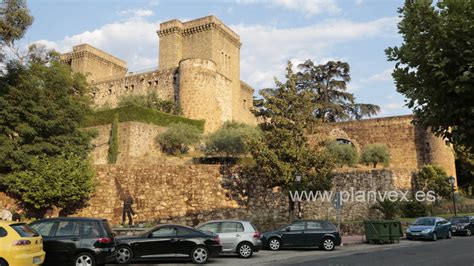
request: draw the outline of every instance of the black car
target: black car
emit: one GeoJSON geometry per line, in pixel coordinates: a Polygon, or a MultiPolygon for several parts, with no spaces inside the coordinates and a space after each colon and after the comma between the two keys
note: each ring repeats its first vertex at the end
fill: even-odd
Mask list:
{"type": "Polygon", "coordinates": [[[452,228],[452,234],[455,235],[460,235],[471,236],[473,231],[474,231],[474,217],[466,216],[462,216],[464,217],[452,217],[448,220],[450,221],[452,225],[451,230],[452,228]]]}
{"type": "Polygon", "coordinates": [[[265,247],[275,251],[283,247],[312,247],[316,246],[328,251],[330,251],[341,244],[341,237],[335,226],[330,221],[314,220],[298,220],[289,225],[287,225],[273,231],[263,233],[262,241],[264,246],[265,247]]]}
{"type": "Polygon", "coordinates": [[[64,218],[56,218],[42,219],[29,224],[32,228],[42,235],[44,243],[44,250],[46,253],[45,265],[80,265],[89,266],[100,265],[114,261],[115,257],[115,237],[106,219],[80,218],[64,218]]]}
{"type": "Polygon", "coordinates": [[[141,235],[133,237],[117,237],[117,253],[116,262],[122,264],[126,264],[132,261],[146,261],[155,260],[163,258],[191,258],[193,263],[202,264],[207,262],[210,257],[217,256],[222,251],[219,236],[214,234],[205,232],[190,227],[179,225],[168,224],[157,226],[141,235]]]}

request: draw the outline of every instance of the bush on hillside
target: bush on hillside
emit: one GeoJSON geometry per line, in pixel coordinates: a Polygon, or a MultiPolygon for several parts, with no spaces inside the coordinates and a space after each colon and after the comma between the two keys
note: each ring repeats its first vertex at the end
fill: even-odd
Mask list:
{"type": "Polygon", "coordinates": [[[248,145],[249,141],[258,139],[261,135],[260,131],[256,128],[246,124],[234,122],[225,122],[222,127],[215,132],[208,136],[205,146],[204,151],[207,155],[216,155],[229,157],[233,156],[233,157],[241,155],[248,153],[248,145]]]}
{"type": "Polygon", "coordinates": [[[158,135],[156,139],[157,142],[161,147],[164,152],[171,155],[175,155],[184,154],[188,152],[190,146],[200,141],[201,137],[201,131],[194,127],[190,125],[181,123],[171,125],[165,132],[158,135]]]}
{"type": "Polygon", "coordinates": [[[388,167],[390,160],[390,156],[388,147],[384,144],[376,143],[372,143],[374,144],[369,144],[365,145],[361,153],[361,155],[360,162],[366,164],[366,165],[373,164],[373,167],[376,168],[377,164],[381,163],[386,167],[388,167]]]}
{"type": "Polygon", "coordinates": [[[400,206],[400,210],[403,217],[409,218],[413,218],[420,217],[428,215],[428,207],[424,204],[418,201],[414,200],[406,202],[402,202],[400,206]]]}
{"type": "Polygon", "coordinates": [[[423,191],[425,192],[430,191],[434,191],[437,196],[446,198],[451,196],[451,186],[448,180],[448,176],[442,167],[431,165],[425,165],[416,175],[414,179],[414,187],[415,191],[423,191]]]}
{"type": "Polygon", "coordinates": [[[353,166],[357,164],[358,160],[358,154],[356,148],[351,144],[343,144],[339,143],[336,141],[330,141],[326,146],[327,151],[335,158],[336,162],[336,164],[340,166],[341,167],[345,165],[349,166],[353,166]]]}
{"type": "Polygon", "coordinates": [[[144,107],[164,112],[170,114],[178,115],[182,113],[178,105],[174,104],[176,102],[164,100],[159,98],[156,92],[148,92],[147,95],[128,95],[122,96],[119,100],[118,107],[132,106],[130,105],[144,107]]]}

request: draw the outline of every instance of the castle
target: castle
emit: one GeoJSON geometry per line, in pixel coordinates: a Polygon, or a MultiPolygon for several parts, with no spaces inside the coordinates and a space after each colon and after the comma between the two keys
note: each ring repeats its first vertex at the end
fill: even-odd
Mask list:
{"type": "Polygon", "coordinates": [[[208,16],[183,23],[176,19],[159,24],[161,28],[157,31],[159,38],[159,58],[157,70],[139,73],[127,73],[127,66],[125,61],[104,52],[87,44],[78,45],[73,47],[73,51],[62,55],[61,61],[70,65],[73,70],[86,74],[88,81],[97,89],[93,94],[94,104],[98,107],[103,106],[116,107],[121,97],[129,95],[145,95],[150,92],[155,92],[161,99],[175,102],[181,109],[185,117],[193,119],[205,120],[205,133],[214,131],[227,121],[235,121],[250,124],[256,124],[256,120],[250,111],[253,104],[253,97],[254,89],[240,79],[240,50],[241,44],[239,36],[214,16],[208,16]]]}

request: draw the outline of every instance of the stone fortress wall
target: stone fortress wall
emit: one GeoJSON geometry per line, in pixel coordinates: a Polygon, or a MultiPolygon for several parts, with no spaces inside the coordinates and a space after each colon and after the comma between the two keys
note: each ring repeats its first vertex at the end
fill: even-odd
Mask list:
{"type": "Polygon", "coordinates": [[[161,23],[158,33],[160,43],[158,69],[141,73],[127,73],[126,62],[86,44],[75,46],[72,52],[61,55],[61,60],[70,65],[76,71],[86,74],[88,79],[97,89],[93,94],[95,105],[99,107],[103,106],[116,107],[121,97],[129,95],[145,95],[149,92],[155,92],[161,99],[173,101],[182,108],[184,116],[193,119],[206,119],[205,132],[213,132],[226,121],[236,121],[256,125],[256,119],[249,110],[253,105],[253,88],[240,80],[240,37],[213,15],[186,22],[175,20],[161,23]]]}

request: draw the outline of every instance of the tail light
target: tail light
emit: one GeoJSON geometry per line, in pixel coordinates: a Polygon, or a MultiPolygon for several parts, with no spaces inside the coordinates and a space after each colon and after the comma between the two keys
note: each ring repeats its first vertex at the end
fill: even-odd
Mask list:
{"type": "Polygon", "coordinates": [[[214,241],[218,244],[220,244],[220,237],[217,235],[213,237],[213,241],[214,241]]]}
{"type": "Polygon", "coordinates": [[[259,239],[263,236],[262,235],[260,232],[256,231],[253,236],[253,238],[259,239]]]}
{"type": "Polygon", "coordinates": [[[13,246],[21,246],[30,245],[31,243],[31,241],[29,240],[16,240],[18,241],[13,241],[13,246]]]}
{"type": "Polygon", "coordinates": [[[98,243],[107,244],[113,243],[113,239],[111,238],[99,238],[97,241],[98,243]]]}

